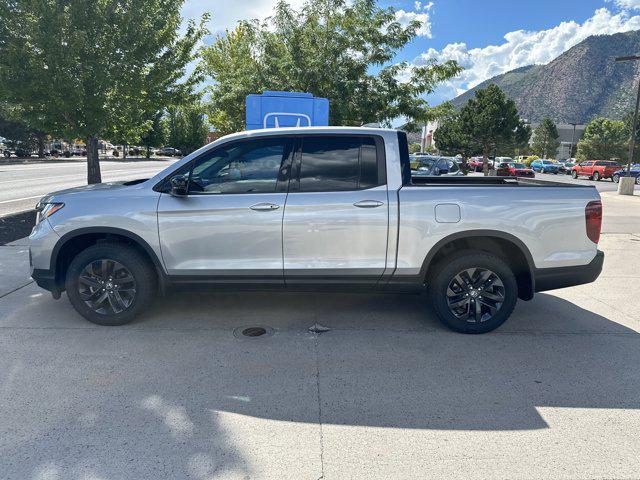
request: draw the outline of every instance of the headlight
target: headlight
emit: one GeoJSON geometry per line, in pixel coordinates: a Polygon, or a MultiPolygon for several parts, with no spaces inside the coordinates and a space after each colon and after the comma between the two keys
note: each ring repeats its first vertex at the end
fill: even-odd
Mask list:
{"type": "Polygon", "coordinates": [[[36,206],[37,216],[36,220],[36,224],[38,224],[43,220],[49,217],[55,213],[63,208],[65,204],[60,202],[54,202],[52,203],[40,203],[36,206]]]}

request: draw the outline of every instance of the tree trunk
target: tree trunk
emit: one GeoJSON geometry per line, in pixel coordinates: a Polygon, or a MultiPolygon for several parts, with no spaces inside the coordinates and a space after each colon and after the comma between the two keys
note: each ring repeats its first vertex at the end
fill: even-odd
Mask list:
{"type": "Polygon", "coordinates": [[[469,173],[468,158],[465,156],[463,156],[462,159],[462,171],[464,175],[467,175],[469,173]]]}
{"type": "Polygon", "coordinates": [[[150,146],[147,146],[146,149],[146,158],[149,159],[150,157],[151,152],[150,151],[150,146]]]}
{"type": "Polygon", "coordinates": [[[126,160],[127,156],[127,144],[123,144],[123,161],[126,160]]]}
{"type": "Polygon", "coordinates": [[[101,176],[98,151],[98,139],[96,135],[91,135],[87,137],[87,180],[89,184],[101,183],[101,176]]]}
{"type": "Polygon", "coordinates": [[[485,146],[483,149],[483,172],[484,176],[488,176],[489,175],[488,162],[488,147],[485,146]]]}
{"type": "Polygon", "coordinates": [[[44,134],[40,134],[37,136],[38,148],[38,157],[40,158],[44,158],[44,143],[45,139],[44,134]]]}

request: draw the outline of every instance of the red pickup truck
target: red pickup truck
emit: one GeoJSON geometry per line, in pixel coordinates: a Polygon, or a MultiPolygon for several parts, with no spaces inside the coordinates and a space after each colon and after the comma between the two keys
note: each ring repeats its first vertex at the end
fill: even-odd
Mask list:
{"type": "Polygon", "coordinates": [[[585,176],[593,180],[598,181],[604,178],[612,178],[615,172],[620,169],[620,165],[614,161],[592,160],[587,160],[579,163],[572,168],[572,176],[574,179],[580,176],[585,176]]]}

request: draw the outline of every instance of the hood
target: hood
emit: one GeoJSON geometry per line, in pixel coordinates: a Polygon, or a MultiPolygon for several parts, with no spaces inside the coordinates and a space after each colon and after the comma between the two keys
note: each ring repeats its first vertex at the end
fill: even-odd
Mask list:
{"type": "Polygon", "coordinates": [[[120,181],[116,182],[111,182],[87,185],[56,191],[45,195],[41,200],[41,202],[48,202],[52,200],[59,200],[63,198],[68,198],[77,195],[81,195],[90,194],[94,192],[103,192],[123,189],[127,187],[126,181],[120,181]]]}

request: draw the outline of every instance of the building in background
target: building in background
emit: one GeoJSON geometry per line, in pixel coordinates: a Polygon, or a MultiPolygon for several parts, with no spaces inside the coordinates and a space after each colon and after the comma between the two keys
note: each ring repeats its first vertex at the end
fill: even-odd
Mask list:
{"type": "MultiPolygon", "coordinates": [[[[571,146],[573,141],[574,153],[574,158],[575,156],[576,146],[578,142],[584,134],[586,125],[575,124],[575,134],[574,132],[574,124],[562,124],[556,124],[559,137],[560,145],[554,158],[557,160],[565,160],[571,158],[571,146]]],[[[535,130],[540,124],[540,122],[530,123],[532,131],[535,132],[535,130]]],[[[531,136],[530,145],[533,141],[534,135],[531,136]]]]}

